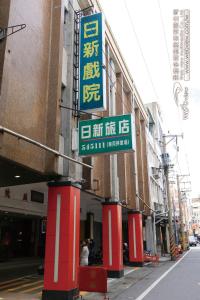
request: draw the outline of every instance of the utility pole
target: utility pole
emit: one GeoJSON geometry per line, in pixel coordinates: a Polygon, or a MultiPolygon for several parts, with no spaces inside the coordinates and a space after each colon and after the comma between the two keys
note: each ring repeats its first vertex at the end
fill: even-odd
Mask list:
{"type": "Polygon", "coordinates": [[[165,171],[166,185],[167,195],[168,207],[169,211],[168,212],[169,230],[170,242],[170,246],[171,260],[176,260],[176,255],[174,234],[173,228],[172,217],[172,205],[171,201],[169,185],[168,172],[168,167],[167,167],[163,170],[165,171]]]}
{"type": "MultiPolygon", "coordinates": [[[[184,193],[191,192],[191,188],[189,187],[185,187],[185,184],[191,184],[191,182],[189,181],[181,181],[181,178],[185,177],[189,177],[191,175],[178,175],[177,173],[177,186],[178,192],[179,210],[180,222],[181,240],[183,250],[186,250],[186,238],[184,229],[183,216],[183,206],[182,195],[183,191],[184,193]],[[182,188],[180,187],[181,183],[183,185],[184,183],[184,187],[182,188]]],[[[188,235],[188,232],[187,233],[188,235]]]]}
{"type": "Polygon", "coordinates": [[[181,176],[177,174],[177,183],[178,195],[179,209],[180,225],[181,241],[181,245],[184,252],[186,250],[185,243],[185,237],[184,228],[183,217],[183,213],[182,200],[180,186],[180,182],[179,177],[181,176]]]}
{"type": "Polygon", "coordinates": [[[174,221],[174,225],[175,239],[175,243],[178,244],[178,234],[176,220],[176,214],[175,213],[176,209],[175,208],[174,197],[172,197],[173,212],[174,216],[173,217],[174,221]]]}
{"type": "Polygon", "coordinates": [[[164,171],[166,182],[166,190],[167,194],[168,210],[169,208],[168,214],[169,230],[170,244],[170,248],[171,260],[176,260],[176,247],[174,234],[172,218],[172,204],[170,195],[169,180],[169,166],[170,168],[169,160],[169,156],[166,151],[166,147],[172,140],[177,139],[178,136],[184,137],[181,135],[163,135],[163,157],[164,171]],[[171,138],[167,143],[166,138],[171,138]]]}

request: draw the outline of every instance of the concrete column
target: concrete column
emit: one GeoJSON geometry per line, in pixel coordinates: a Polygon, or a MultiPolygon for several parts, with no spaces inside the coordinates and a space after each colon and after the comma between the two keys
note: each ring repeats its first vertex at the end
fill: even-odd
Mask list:
{"type": "Polygon", "coordinates": [[[86,238],[93,239],[94,239],[94,214],[89,212],[87,214],[85,230],[85,234],[86,238]]]}
{"type": "Polygon", "coordinates": [[[167,252],[170,253],[170,243],[169,230],[169,225],[167,225],[166,228],[166,236],[167,248],[167,252]]]}
{"type": "MultiPolygon", "coordinates": [[[[146,128],[145,121],[143,120],[141,120],[141,131],[142,149],[142,155],[143,173],[143,178],[144,190],[143,199],[147,204],[147,205],[151,206],[150,199],[149,189],[150,183],[150,178],[148,174],[148,166],[147,153],[146,134],[146,128]]],[[[144,209],[147,215],[150,215],[151,211],[146,205],[145,205],[144,209]]]]}
{"type": "Polygon", "coordinates": [[[35,221],[35,233],[34,231],[35,240],[34,244],[33,255],[36,256],[38,255],[38,247],[39,243],[40,231],[41,227],[40,229],[40,220],[38,219],[36,220],[35,221]]]}
{"type": "Polygon", "coordinates": [[[121,278],[124,274],[123,264],[122,241],[122,207],[116,202],[103,202],[103,214],[102,218],[103,224],[103,266],[107,269],[108,277],[117,278],[121,278]]]}
{"type": "MultiPolygon", "coordinates": [[[[110,155],[110,174],[111,194],[111,199],[114,200],[119,200],[119,180],[117,174],[118,174],[117,169],[117,154],[114,154],[110,155]]],[[[114,63],[111,58],[109,68],[109,84],[110,88],[109,99],[109,115],[111,116],[115,116],[116,114],[116,101],[115,90],[116,80],[115,67],[114,63]]]]}
{"type": "Polygon", "coordinates": [[[74,296],[78,294],[78,279],[79,257],[79,248],[80,216],[80,191],[79,186],[74,185],[70,182],[55,182],[49,184],[48,209],[47,222],[46,245],[45,261],[44,288],[42,295],[42,300],[70,300],[74,299],[74,296]]]}
{"type": "Polygon", "coordinates": [[[153,227],[151,215],[150,217],[149,215],[145,221],[146,233],[146,245],[147,251],[149,251],[153,254],[155,253],[154,244],[154,240],[153,227]]]}
{"type": "MultiPolygon", "coordinates": [[[[136,141],[137,161],[138,187],[138,193],[141,199],[145,200],[145,193],[144,176],[144,172],[143,153],[143,146],[142,141],[143,143],[142,135],[141,116],[139,109],[135,109],[135,115],[136,133],[136,141]]],[[[137,198],[138,202],[136,203],[139,210],[145,210],[145,208],[144,203],[138,200],[137,198]]]]}
{"type": "Polygon", "coordinates": [[[142,217],[142,216],[141,212],[137,211],[129,211],[128,216],[128,230],[129,242],[128,240],[129,248],[129,264],[133,266],[143,266],[144,262],[143,239],[142,217]]]}

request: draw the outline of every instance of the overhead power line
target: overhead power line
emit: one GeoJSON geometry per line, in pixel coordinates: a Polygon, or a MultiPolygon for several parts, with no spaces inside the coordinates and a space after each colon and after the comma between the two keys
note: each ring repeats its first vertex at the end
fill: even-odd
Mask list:
{"type": "Polygon", "coordinates": [[[171,77],[171,79],[173,75],[171,63],[169,51],[167,40],[166,33],[165,29],[164,22],[163,18],[162,13],[160,2],[160,0],[157,0],[158,5],[159,9],[159,12],[161,21],[162,29],[164,37],[166,51],[167,53],[168,60],[170,71],[171,77]]]}
{"type": "Polygon", "coordinates": [[[128,16],[130,21],[131,27],[133,32],[139,48],[141,55],[142,56],[145,67],[150,81],[152,86],[152,88],[156,97],[157,101],[159,99],[154,83],[152,77],[146,60],[144,55],[140,41],[136,32],[134,24],[128,8],[126,0],[123,1],[125,2],[123,2],[128,16]]]}
{"type": "MultiPolygon", "coordinates": [[[[115,83],[112,83],[112,80],[108,71],[105,65],[101,67],[104,68],[107,75],[109,79],[112,84],[112,85],[115,90],[116,95],[118,96],[118,100],[120,100],[122,104],[126,109],[128,111],[134,111],[134,107],[131,101],[130,102],[130,108],[128,108],[128,102],[126,105],[125,102],[122,98],[122,97],[118,92],[115,83]]],[[[111,70],[115,73],[115,71],[112,66],[111,62],[108,59],[108,63],[111,70]]],[[[116,79],[116,83],[117,81],[121,87],[123,91],[123,87],[119,80],[116,79]]],[[[76,11],[71,2],[69,1],[70,4],[74,12],[76,12],[76,11]]],[[[107,58],[107,54],[102,48],[103,53],[105,56],[105,58],[107,58]]],[[[64,107],[61,104],[60,108],[61,107],[68,109],[73,110],[72,108],[64,107]]],[[[107,19],[105,13],[102,8],[102,12],[105,18],[106,19],[107,19]]],[[[78,110],[78,112],[83,113],[85,112],[84,111],[78,110]]],[[[86,112],[84,113],[86,114],[88,113],[86,112]]],[[[95,115],[99,117],[101,116],[95,115]]],[[[93,115],[95,114],[90,114],[93,115]]]]}

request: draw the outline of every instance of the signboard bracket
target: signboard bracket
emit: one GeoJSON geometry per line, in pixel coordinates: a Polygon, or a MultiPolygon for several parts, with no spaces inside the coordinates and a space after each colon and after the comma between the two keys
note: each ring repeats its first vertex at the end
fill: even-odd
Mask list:
{"type": "MultiPolygon", "coordinates": [[[[104,118],[103,117],[96,114],[81,110],[77,110],[79,114],[85,114],[90,116],[94,116],[100,119],[104,118]]],[[[62,108],[63,108],[74,111],[76,110],[74,108],[66,107],[68,106],[58,105],[62,108]]],[[[80,115],[79,116],[80,118],[80,115]]]]}
{"type": "Polygon", "coordinates": [[[73,64],[73,102],[74,110],[73,115],[75,118],[79,118],[80,117],[78,108],[79,106],[79,60],[80,36],[80,20],[83,15],[83,11],[84,12],[93,8],[93,4],[92,6],[87,7],[82,10],[74,10],[74,8],[73,7],[74,13],[74,45],[73,64]]]}
{"type": "Polygon", "coordinates": [[[6,28],[1,28],[0,26],[0,40],[2,40],[15,33],[26,28],[26,24],[20,24],[18,25],[10,26],[6,28]]]}
{"type": "Polygon", "coordinates": [[[77,118],[79,117],[78,107],[79,103],[79,34],[80,28],[79,30],[80,18],[80,14],[74,10],[74,45],[73,64],[73,105],[74,107],[73,112],[73,116],[77,118]]]}

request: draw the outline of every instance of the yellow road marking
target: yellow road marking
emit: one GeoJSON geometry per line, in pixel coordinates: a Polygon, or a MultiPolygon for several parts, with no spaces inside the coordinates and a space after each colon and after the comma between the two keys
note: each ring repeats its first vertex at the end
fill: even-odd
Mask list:
{"type": "Polygon", "coordinates": [[[38,292],[33,294],[36,296],[41,296],[42,295],[42,291],[38,292]]]}
{"type": "Polygon", "coordinates": [[[32,274],[30,275],[29,275],[17,278],[11,280],[3,281],[5,282],[0,282],[0,287],[8,283],[15,282],[13,281],[18,281],[23,279],[27,279],[28,280],[29,279],[28,276],[32,276],[36,274],[32,274]]]}
{"type": "MultiPolygon", "coordinates": [[[[34,289],[42,288],[44,285],[43,284],[32,288],[23,290],[23,293],[27,293],[28,292],[36,290],[34,289]]],[[[40,293],[41,293],[41,292],[40,291],[40,293]]]]}
{"type": "Polygon", "coordinates": [[[30,282],[32,283],[23,284],[15,288],[8,289],[6,290],[10,292],[15,291],[21,289],[21,288],[29,286],[40,283],[41,282],[43,282],[43,280],[38,280],[40,281],[30,282]]]}
{"type": "Polygon", "coordinates": [[[18,285],[23,283],[23,281],[18,280],[14,282],[13,282],[0,286],[0,290],[4,290],[5,288],[10,287],[17,285],[20,286],[18,285]]]}
{"type": "Polygon", "coordinates": [[[80,292],[81,297],[82,296],[88,294],[88,292],[80,292]]]}

